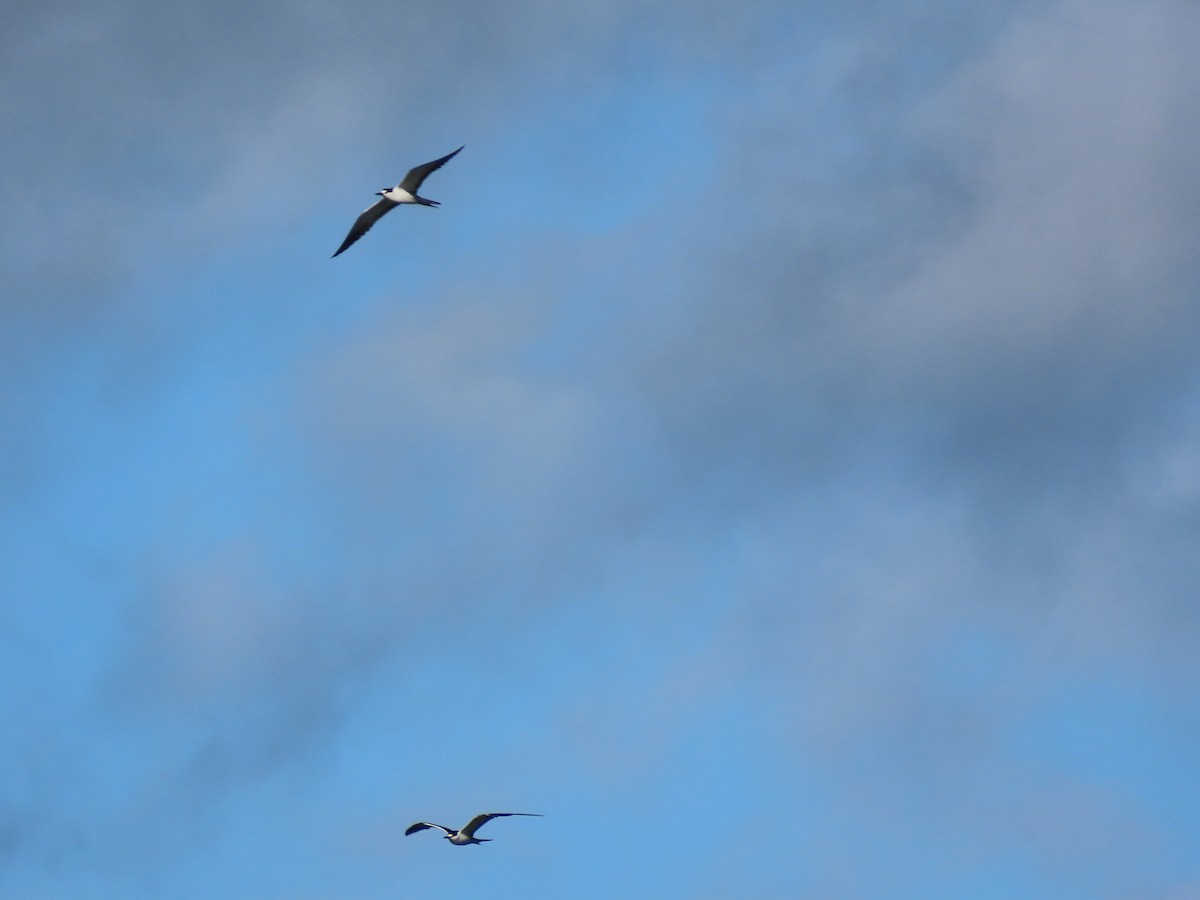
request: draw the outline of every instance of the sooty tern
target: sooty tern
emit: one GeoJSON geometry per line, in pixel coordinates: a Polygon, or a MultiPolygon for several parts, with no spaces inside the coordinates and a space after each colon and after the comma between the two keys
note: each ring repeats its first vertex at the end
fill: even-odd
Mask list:
{"type": "Polygon", "coordinates": [[[337,257],[360,238],[384,215],[392,209],[401,204],[416,204],[435,208],[440,205],[438,201],[430,200],[417,195],[417,191],[428,176],[440,168],[464,148],[461,147],[451,153],[438,159],[412,168],[397,186],[375,192],[381,199],[362,213],[356,220],[342,244],[332,256],[337,257]]]}
{"type": "Polygon", "coordinates": [[[444,837],[452,843],[459,846],[486,842],[492,839],[480,839],[475,837],[475,832],[482,826],[494,818],[512,816],[539,816],[542,814],[516,813],[492,813],[476,815],[463,829],[457,831],[439,824],[427,822],[416,822],[405,831],[406,836],[431,828],[436,828],[445,832],[444,837]]]}

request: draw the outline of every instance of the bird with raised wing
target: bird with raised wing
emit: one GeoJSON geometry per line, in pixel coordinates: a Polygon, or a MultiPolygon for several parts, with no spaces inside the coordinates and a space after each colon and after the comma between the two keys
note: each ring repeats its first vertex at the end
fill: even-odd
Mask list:
{"type": "Polygon", "coordinates": [[[446,156],[412,168],[396,187],[382,189],[376,192],[381,199],[362,213],[356,220],[342,244],[332,256],[335,257],[343,252],[369,231],[380,218],[395,207],[404,204],[414,204],[437,208],[440,202],[418,196],[417,192],[428,176],[440,168],[464,148],[461,147],[446,156]]]}
{"type": "Polygon", "coordinates": [[[427,822],[416,822],[405,831],[406,836],[431,828],[436,828],[445,832],[444,837],[453,844],[460,846],[487,842],[492,839],[475,838],[476,831],[485,824],[495,818],[513,816],[533,816],[540,817],[542,814],[518,813],[490,813],[477,815],[460,830],[455,830],[439,824],[427,822]]]}

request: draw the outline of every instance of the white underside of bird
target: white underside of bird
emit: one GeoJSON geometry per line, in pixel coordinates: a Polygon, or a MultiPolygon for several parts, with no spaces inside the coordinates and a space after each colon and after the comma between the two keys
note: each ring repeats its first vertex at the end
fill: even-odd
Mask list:
{"type": "Polygon", "coordinates": [[[380,191],[379,195],[397,204],[417,204],[418,202],[415,195],[406,190],[397,187],[380,191]]]}

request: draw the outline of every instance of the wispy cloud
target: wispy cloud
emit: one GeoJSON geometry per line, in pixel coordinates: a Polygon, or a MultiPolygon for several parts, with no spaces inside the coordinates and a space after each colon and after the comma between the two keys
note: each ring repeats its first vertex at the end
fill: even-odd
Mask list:
{"type": "MultiPolygon", "coordinates": [[[[688,752],[732,721],[754,735],[726,752],[760,771],[721,801],[732,816],[779,815],[815,832],[803,867],[783,871],[781,837],[729,844],[705,863],[715,883],[820,896],[972,894],[982,869],[1013,896],[1168,892],[1192,841],[1135,764],[1153,750],[1118,735],[1100,775],[1055,754],[1046,720],[1087,704],[1099,685],[1158,725],[1191,721],[1196,578],[1196,244],[1197,12],[1188,2],[1061,2],[969,10],[956,3],[711,6],[712,17],[680,4],[523,5],[497,16],[468,5],[412,10],[406,26],[426,36],[410,53],[377,53],[383,8],[204,7],[183,20],[123,7],[107,17],[31,15],[5,73],[32,78],[37,102],[4,96],[31,130],[9,161],[49,148],[35,176],[10,182],[22,221],[83,174],[89,190],[49,214],[59,245],[14,227],[2,271],[21,288],[0,310],[27,348],[8,360],[3,427],[34,468],[65,431],[53,411],[55,367],[76,365],[82,383],[118,356],[134,389],[161,399],[124,409],[125,424],[75,426],[161,468],[154,480],[115,451],[87,456],[139,518],[107,547],[121,573],[108,593],[120,634],[95,652],[106,680],[80,688],[102,765],[43,797],[16,795],[0,823],[0,851],[15,859],[100,858],[114,882],[145,877],[141,857],[184,860],[197,833],[215,842],[243,796],[329,756],[376,696],[436,681],[448,706],[478,702],[464,685],[488,669],[497,698],[527,693],[539,731],[516,740],[557,786],[590,779],[623,803],[666,802],[688,752]],[[159,301],[157,255],[204,283],[202,258],[244,260],[238,244],[325,214],[361,174],[466,122],[514,159],[547,160],[502,173],[524,204],[618,190],[553,141],[566,114],[576,130],[639,162],[650,201],[605,206],[604,222],[534,227],[521,208],[469,226],[470,255],[426,243],[423,272],[406,256],[385,282],[337,282],[353,314],[309,324],[270,279],[249,270],[243,290],[212,296],[218,353],[181,325],[146,330],[177,368],[143,367],[122,325],[159,301]],[[275,321],[245,339],[233,309],[266,304],[275,321]],[[607,100],[605,117],[564,108],[565,85],[607,100]],[[196,449],[212,426],[234,447],[217,464],[196,449]],[[47,63],[68,56],[94,64],[92,81],[47,63]],[[295,343],[255,370],[266,336],[295,343]],[[628,146],[653,133],[663,144],[642,156],[628,146]],[[818,830],[800,799],[829,819],[818,830]],[[674,155],[662,134],[687,135],[674,155]],[[95,146],[66,139],[93,128],[95,146]]],[[[47,713],[59,749],[46,759],[67,759],[84,741],[47,713]]],[[[537,782],[501,749],[504,784],[537,782]]],[[[389,719],[380,744],[413,724],[389,719]]]]}

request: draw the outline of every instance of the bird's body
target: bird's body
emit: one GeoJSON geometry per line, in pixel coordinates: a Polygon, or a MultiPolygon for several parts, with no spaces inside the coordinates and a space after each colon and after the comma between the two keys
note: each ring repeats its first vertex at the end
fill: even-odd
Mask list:
{"type": "Polygon", "coordinates": [[[431,207],[438,207],[440,202],[420,197],[417,192],[428,175],[440,168],[464,148],[460,148],[441,158],[412,168],[398,185],[375,192],[381,199],[362,213],[356,220],[342,244],[333,256],[340,255],[367,232],[384,215],[398,205],[413,204],[431,207]]]}
{"type": "Polygon", "coordinates": [[[483,839],[475,837],[475,832],[483,825],[495,818],[514,816],[525,816],[540,817],[540,814],[518,813],[491,813],[477,815],[465,826],[460,830],[455,830],[439,824],[427,822],[416,822],[405,831],[406,836],[431,828],[436,828],[445,832],[444,837],[453,844],[462,846],[487,842],[492,839],[483,839]]]}
{"type": "MultiPolygon", "coordinates": [[[[395,204],[418,204],[423,198],[419,198],[414,194],[397,186],[396,187],[379,191],[378,195],[395,204]]],[[[431,203],[434,201],[426,201],[426,203],[431,203]]]]}
{"type": "Polygon", "coordinates": [[[461,831],[447,837],[450,843],[460,846],[472,844],[480,844],[493,839],[482,839],[467,835],[461,831]]]}

